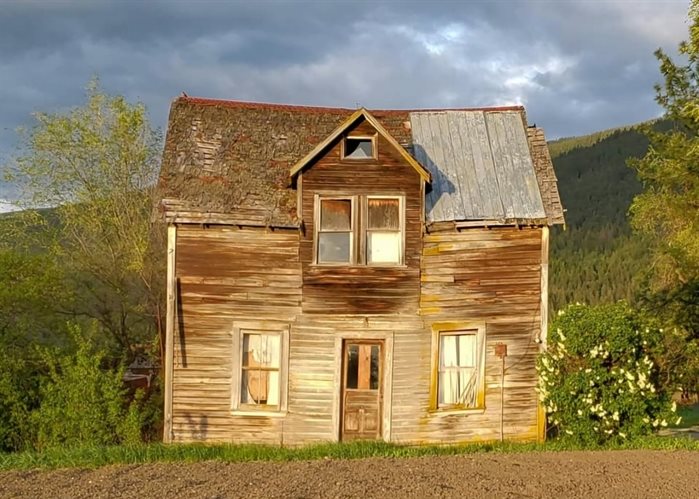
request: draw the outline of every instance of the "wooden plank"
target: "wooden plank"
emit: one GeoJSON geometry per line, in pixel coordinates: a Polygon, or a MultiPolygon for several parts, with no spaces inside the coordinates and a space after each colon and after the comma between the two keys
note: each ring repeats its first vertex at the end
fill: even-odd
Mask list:
{"type": "Polygon", "coordinates": [[[371,361],[371,345],[367,344],[359,344],[358,371],[357,387],[360,389],[370,389],[371,361]]]}
{"type": "Polygon", "coordinates": [[[545,226],[541,230],[541,282],[540,286],[541,300],[540,304],[541,328],[540,338],[542,351],[546,349],[547,342],[548,322],[548,272],[549,250],[549,228],[545,226]]]}
{"type": "MultiPolygon", "coordinates": [[[[541,259],[540,306],[540,317],[539,348],[540,352],[544,352],[547,347],[548,317],[549,310],[548,305],[548,271],[549,249],[549,228],[546,226],[541,229],[541,259]]],[[[546,414],[542,402],[537,399],[538,408],[537,415],[538,441],[543,442],[546,438],[546,414]]]]}
{"type": "Polygon", "coordinates": [[[463,128],[464,118],[461,113],[448,113],[446,117],[450,142],[450,147],[453,157],[453,162],[452,166],[457,180],[456,185],[460,194],[459,199],[462,215],[459,219],[472,219],[481,217],[480,213],[481,197],[479,190],[479,182],[475,181],[476,177],[473,167],[473,157],[468,138],[463,128]]]}
{"type": "Polygon", "coordinates": [[[163,443],[170,443],[172,440],[173,388],[174,339],[174,333],[176,318],[176,265],[177,225],[169,224],[167,230],[167,248],[166,317],[165,365],[164,381],[165,385],[164,402],[164,424],[163,443]]]}
{"type": "Polygon", "coordinates": [[[467,116],[469,127],[472,147],[474,151],[474,164],[476,168],[476,178],[481,180],[479,184],[482,196],[481,199],[485,202],[484,209],[487,209],[489,213],[484,217],[489,218],[505,218],[506,213],[501,196],[500,189],[496,172],[490,140],[485,119],[485,113],[479,112],[467,116]]]}

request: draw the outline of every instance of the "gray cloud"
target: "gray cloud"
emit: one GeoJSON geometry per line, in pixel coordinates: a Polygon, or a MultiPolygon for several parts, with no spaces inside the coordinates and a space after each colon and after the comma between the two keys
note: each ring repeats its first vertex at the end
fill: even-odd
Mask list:
{"type": "Polygon", "coordinates": [[[9,155],[16,140],[13,128],[29,122],[32,111],[59,111],[82,103],[82,89],[91,76],[98,73],[106,90],[147,104],[155,124],[164,127],[170,101],[181,92],[210,97],[339,106],[398,107],[473,106],[524,103],[530,120],[544,127],[551,137],[579,134],[654,117],[660,112],[654,102],[652,85],[660,79],[652,52],[659,46],[671,50],[686,34],[686,2],[602,1],[546,1],[402,2],[382,1],[332,2],[253,1],[244,3],[189,1],[44,1],[10,1],[0,12],[0,157],[9,155]]]}

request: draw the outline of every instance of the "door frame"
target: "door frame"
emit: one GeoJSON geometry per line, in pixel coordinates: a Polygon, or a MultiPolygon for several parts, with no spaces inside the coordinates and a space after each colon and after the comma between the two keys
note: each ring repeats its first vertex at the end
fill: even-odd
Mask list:
{"type": "Polygon", "coordinates": [[[337,442],[341,441],[342,407],[343,380],[344,362],[344,346],[345,340],[356,341],[383,341],[383,363],[382,384],[383,396],[381,420],[381,432],[380,439],[387,442],[391,441],[393,366],[393,331],[347,331],[335,337],[335,366],[332,422],[333,428],[333,439],[337,442]]]}

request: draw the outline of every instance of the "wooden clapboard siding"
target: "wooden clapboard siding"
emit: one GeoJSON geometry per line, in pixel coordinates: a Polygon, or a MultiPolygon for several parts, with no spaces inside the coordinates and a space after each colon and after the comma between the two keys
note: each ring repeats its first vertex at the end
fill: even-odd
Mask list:
{"type": "Polygon", "coordinates": [[[536,439],[537,420],[535,359],[539,348],[534,339],[540,335],[541,229],[478,229],[425,235],[421,267],[420,313],[350,314],[339,308],[337,313],[303,313],[301,306],[302,281],[297,232],[273,232],[180,226],[177,233],[178,327],[175,336],[175,361],[173,391],[173,440],[259,442],[290,445],[338,439],[341,347],[342,338],[382,339],[386,342],[383,439],[416,443],[499,439],[500,405],[500,359],[494,355],[494,345],[501,341],[508,345],[505,387],[504,433],[506,439],[536,439]],[[232,366],[231,330],[237,321],[274,321],[291,326],[288,383],[288,413],[282,417],[234,416],[230,409],[232,366]],[[484,321],[486,328],[485,410],[479,414],[429,412],[432,324],[449,322],[484,321]]]}
{"type": "Polygon", "coordinates": [[[537,409],[535,361],[539,348],[535,341],[540,332],[540,286],[541,230],[512,228],[482,229],[473,228],[459,232],[447,232],[425,235],[421,271],[421,311],[425,329],[396,338],[394,356],[394,400],[410,401],[405,404],[395,404],[393,410],[393,436],[395,441],[414,442],[448,442],[499,439],[500,421],[501,360],[494,355],[494,345],[501,342],[507,344],[504,404],[504,435],[506,439],[537,439],[537,409]],[[429,412],[430,356],[430,331],[434,323],[484,321],[486,329],[485,410],[480,413],[429,412]]]}
{"type": "MultiPolygon", "coordinates": [[[[302,175],[301,213],[305,230],[300,242],[300,254],[303,270],[303,313],[327,313],[331,311],[349,314],[418,313],[419,269],[423,212],[422,179],[391,144],[379,135],[378,140],[378,158],[374,160],[340,160],[341,138],[333,143],[328,151],[306,170],[302,175]],[[314,228],[314,198],[316,194],[331,192],[350,196],[359,195],[403,194],[405,198],[405,265],[394,267],[344,266],[314,266],[313,244],[314,228]]],[[[349,134],[372,135],[377,132],[368,122],[362,121],[350,130],[349,134]]]]}
{"type": "Polygon", "coordinates": [[[245,441],[277,444],[282,442],[284,418],[260,416],[236,416],[231,413],[233,328],[236,321],[265,321],[279,324],[280,328],[288,327],[300,311],[301,293],[301,280],[298,256],[298,236],[296,231],[239,230],[220,226],[205,228],[189,225],[180,225],[177,232],[176,274],[178,283],[178,318],[176,331],[173,391],[173,441],[245,441]]]}

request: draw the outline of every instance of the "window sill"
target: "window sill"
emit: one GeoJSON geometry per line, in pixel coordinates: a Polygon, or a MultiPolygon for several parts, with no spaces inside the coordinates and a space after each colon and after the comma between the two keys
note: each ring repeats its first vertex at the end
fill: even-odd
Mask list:
{"type": "Polygon", "coordinates": [[[310,263],[308,267],[315,269],[368,269],[366,268],[375,269],[406,269],[409,267],[405,264],[360,264],[338,263],[339,264],[331,263],[310,263]]]}
{"type": "Polygon", "coordinates": [[[486,408],[482,407],[483,408],[470,408],[466,409],[462,408],[451,408],[431,409],[428,411],[430,415],[437,416],[465,415],[478,414],[484,414],[486,408]]]}
{"type": "Polygon", "coordinates": [[[262,411],[248,410],[232,410],[231,413],[232,416],[255,417],[271,417],[275,418],[284,417],[287,415],[287,411],[262,411]]]}

